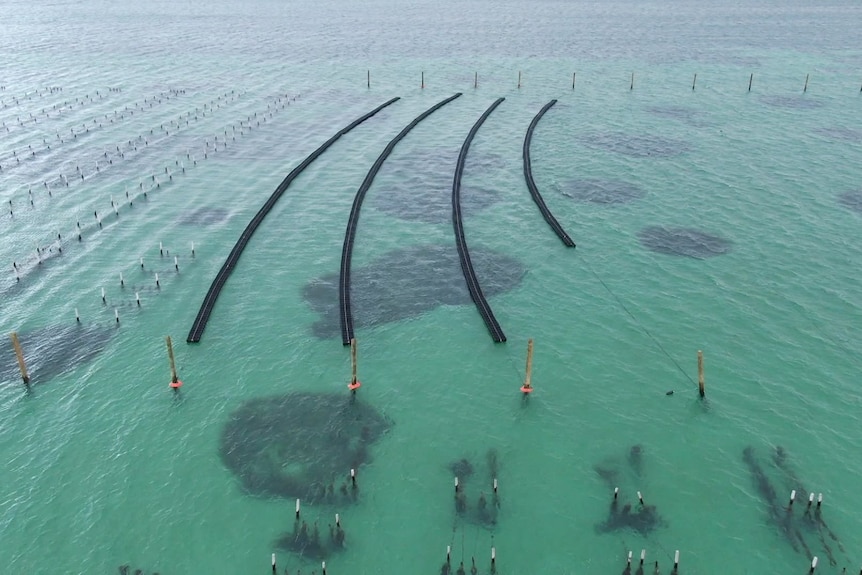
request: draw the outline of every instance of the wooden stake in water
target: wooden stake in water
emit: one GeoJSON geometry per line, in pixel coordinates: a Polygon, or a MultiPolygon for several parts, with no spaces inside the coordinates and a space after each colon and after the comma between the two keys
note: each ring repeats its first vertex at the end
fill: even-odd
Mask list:
{"type": "Polygon", "coordinates": [[[519,71],[518,76],[518,83],[517,88],[520,89],[521,87],[521,71],[519,71]]]}
{"type": "Polygon", "coordinates": [[[370,88],[370,70],[368,70],[367,73],[367,88],[371,89],[370,88]]]}
{"type": "Polygon", "coordinates": [[[803,93],[807,92],[807,88],[809,80],[809,75],[811,74],[806,74],[806,78],[804,86],[803,93]]]}
{"type": "Polygon", "coordinates": [[[701,350],[698,350],[698,379],[699,393],[701,398],[705,397],[705,380],[704,376],[703,353],[701,350]]]}
{"type": "Polygon", "coordinates": [[[752,85],[753,81],[753,73],[751,73],[750,78],[748,89],[748,93],[749,91],[750,93],[752,85]]]}
{"type": "Polygon", "coordinates": [[[572,81],[572,88],[574,91],[575,87],[576,77],[576,72],[573,72],[572,81]]]}
{"type": "Polygon", "coordinates": [[[695,73],[694,76],[692,86],[692,91],[696,90],[695,89],[696,81],[697,77],[697,73],[695,73]]]}
{"type": "Polygon", "coordinates": [[[634,72],[632,72],[631,77],[630,91],[633,90],[634,76],[634,72]]]}
{"type": "Polygon", "coordinates": [[[352,338],[350,342],[351,348],[351,359],[352,371],[351,382],[349,387],[352,390],[360,386],[357,377],[357,348],[356,339],[352,338]]]}
{"type": "Polygon", "coordinates": [[[22,377],[24,383],[29,384],[30,379],[27,370],[21,346],[16,332],[12,332],[10,335],[22,377]]]}
{"type": "Polygon", "coordinates": [[[478,72],[474,72],[474,88],[475,90],[478,86],[478,72]]]}
{"type": "Polygon", "coordinates": [[[178,378],[175,365],[175,361],[172,344],[172,340],[170,336],[166,336],[166,342],[168,353],[171,372],[171,383],[178,383],[178,378]]]}
{"type": "Polygon", "coordinates": [[[526,369],[525,381],[520,390],[525,396],[532,392],[533,390],[531,383],[532,358],[533,356],[533,339],[529,339],[527,348],[526,369]]]}
{"type": "Polygon", "coordinates": [[[425,85],[424,80],[424,71],[422,71],[421,74],[421,89],[424,89],[425,85]]]}

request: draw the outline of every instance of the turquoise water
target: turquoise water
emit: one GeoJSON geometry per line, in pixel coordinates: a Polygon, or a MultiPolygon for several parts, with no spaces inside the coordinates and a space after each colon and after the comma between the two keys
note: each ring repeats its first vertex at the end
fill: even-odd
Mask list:
{"type": "MultiPolygon", "coordinates": [[[[449,544],[456,564],[473,556],[484,573],[494,544],[500,573],[620,573],[628,550],[645,550],[667,573],[678,548],[681,573],[803,573],[809,564],[772,522],[741,455],[751,445],[784,503],[790,489],[770,461],[779,444],[805,488],[825,494],[823,516],[844,547],[827,538],[837,565],[831,566],[816,535],[806,535],[823,573],[858,570],[862,557],[859,397],[855,384],[862,296],[858,281],[861,215],[839,204],[838,195],[860,188],[858,5],[642,3],[314,3],[107,3],[93,2],[37,2],[0,4],[4,66],[0,74],[0,147],[2,216],[0,325],[5,332],[40,332],[44,341],[24,349],[35,375],[29,394],[10,367],[0,388],[0,565],[5,573],[116,573],[120,564],[164,574],[269,572],[270,553],[278,551],[279,567],[309,573],[320,564],[276,549],[274,540],[293,525],[293,500],[249,497],[218,455],[221,429],[244,400],[293,392],[346,393],[350,358],[338,339],[317,339],[311,329],[319,317],[302,298],[307,282],[338,270],[344,229],[356,189],[386,143],[420,112],[459,90],[465,94],[424,121],[397,147],[370,189],[355,241],[354,270],[394,249],[431,243],[455,249],[451,224],[404,221],[374,207],[375,199],[411,176],[448,195],[455,158],[411,165],[410,156],[456,152],[476,118],[500,95],[507,98],[480,129],[470,153],[497,161],[466,167],[463,184],[495,189],[497,202],[464,218],[468,245],[513,257],[528,270],[514,288],[489,300],[509,342],[493,345],[473,305],[440,305],[408,319],[358,329],[360,398],[393,422],[359,473],[360,501],[351,506],[304,505],[305,516],[326,526],[339,511],[347,534],[347,549],[327,559],[327,573],[418,573],[439,571],[449,544]],[[182,344],[206,290],[243,228],[290,169],[345,124],[395,95],[403,99],[335,144],[292,185],[255,235],[223,292],[200,345],[182,344]],[[493,530],[456,518],[449,462],[468,456],[478,469],[466,488],[472,505],[484,479],[487,450],[498,451],[501,509],[493,530]],[[612,495],[593,467],[613,467],[625,502],[639,489],[667,523],[644,537],[630,530],[599,534],[612,495]],[[637,238],[647,226],[684,226],[729,239],[733,249],[715,258],[694,259],[647,251],[637,238]],[[551,98],[560,100],[539,123],[532,143],[533,172],[546,203],[579,246],[566,250],[542,220],[522,181],[521,146],[530,119],[551,98]],[[642,198],[618,205],[577,202],[566,196],[575,178],[618,179],[640,186],[642,198]],[[39,366],[68,343],[77,308],[83,329],[98,330],[104,349],[86,362],[71,361],[83,348],[60,354],[69,365],[39,380],[39,366]],[[687,150],[671,157],[625,155],[595,145],[594,135],[678,140],[687,150]],[[519,394],[527,338],[535,338],[534,393],[525,406],[519,394]],[[183,400],[172,398],[163,336],[174,336],[183,400]],[[706,353],[707,399],[697,399],[696,350],[706,353]],[[632,445],[643,446],[643,471],[639,476],[625,461],[632,445]],[[209,225],[184,220],[201,207],[219,210],[209,225]],[[119,158],[112,151],[140,135],[147,143],[119,158]],[[110,123],[115,114],[155,97],[155,104],[110,123]],[[203,156],[215,136],[237,138],[203,156]],[[52,249],[38,265],[36,246],[52,249]]],[[[396,302],[377,298],[380,314],[396,302]]]]}

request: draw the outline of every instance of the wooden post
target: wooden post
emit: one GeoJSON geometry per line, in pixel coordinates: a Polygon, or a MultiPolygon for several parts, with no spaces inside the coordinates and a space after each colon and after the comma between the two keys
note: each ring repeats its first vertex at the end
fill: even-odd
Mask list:
{"type": "Polygon", "coordinates": [[[175,365],[175,360],[172,345],[172,341],[170,336],[166,336],[166,341],[169,359],[171,372],[171,383],[175,384],[178,382],[178,378],[175,365]]]}
{"type": "Polygon", "coordinates": [[[22,349],[19,342],[18,337],[16,332],[12,332],[10,335],[22,377],[24,383],[28,385],[30,380],[27,370],[22,349]]]}
{"type": "Polygon", "coordinates": [[[474,72],[474,88],[475,90],[478,86],[478,72],[474,72]]]}
{"type": "Polygon", "coordinates": [[[370,70],[368,70],[367,73],[367,88],[371,89],[370,88],[370,70]]]}
{"type": "Polygon", "coordinates": [[[424,71],[422,71],[421,74],[421,89],[424,89],[425,85],[424,80],[424,71]]]}
{"type": "Polygon", "coordinates": [[[351,357],[352,371],[351,384],[354,385],[357,383],[357,348],[356,339],[352,338],[350,342],[351,348],[351,357]]]}
{"type": "Polygon", "coordinates": [[[803,93],[807,92],[807,88],[809,80],[809,75],[811,74],[806,74],[806,78],[804,86],[803,93]]]}
{"type": "Polygon", "coordinates": [[[634,76],[634,72],[632,72],[631,77],[630,91],[631,90],[633,90],[634,76]]]}
{"type": "Polygon", "coordinates": [[[695,89],[696,81],[697,77],[697,73],[694,74],[694,75],[692,87],[692,91],[696,90],[695,89]]]}
{"type": "Polygon", "coordinates": [[[699,393],[701,398],[705,397],[705,380],[704,375],[703,352],[700,350],[698,350],[698,377],[699,393]]]}
{"type": "Polygon", "coordinates": [[[526,364],[526,373],[524,387],[528,389],[532,387],[531,384],[531,372],[532,368],[533,348],[533,339],[529,339],[528,342],[526,364]]]}
{"type": "Polygon", "coordinates": [[[573,72],[572,83],[572,88],[574,91],[575,87],[576,77],[576,72],[573,72]]]}
{"type": "Polygon", "coordinates": [[[518,84],[517,86],[519,90],[521,87],[521,71],[519,71],[518,76],[518,84]]]}
{"type": "Polygon", "coordinates": [[[748,89],[748,92],[752,91],[751,90],[753,79],[753,73],[751,73],[750,78],[748,89]]]}

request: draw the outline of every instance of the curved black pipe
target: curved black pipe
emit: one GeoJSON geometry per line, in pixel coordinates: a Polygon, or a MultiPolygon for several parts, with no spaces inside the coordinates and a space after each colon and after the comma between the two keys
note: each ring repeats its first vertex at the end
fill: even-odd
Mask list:
{"type": "Polygon", "coordinates": [[[563,229],[556,219],[547,207],[535,184],[532,174],[530,155],[530,147],[532,135],[535,128],[541,118],[557,101],[555,98],[545,105],[532,120],[526,134],[523,147],[523,161],[525,180],[534,201],[538,207],[544,218],[549,225],[567,247],[575,247],[575,243],[563,229]]]}
{"type": "Polygon", "coordinates": [[[340,316],[343,344],[349,345],[354,336],[354,332],[349,289],[350,285],[350,271],[352,252],[359,215],[364,196],[372,184],[374,178],[398,142],[402,139],[420,122],[437,110],[460,96],[460,92],[436,104],[421,114],[392,139],[374,163],[360,186],[354,199],[346,230],[342,253],[340,275],[339,298],[340,316]]]}
{"type": "Polygon", "coordinates": [[[301,163],[292,170],[279,185],[270,197],[248,224],[213,281],[207,293],[187,338],[188,343],[199,342],[219,294],[251,237],[257,228],[281,196],[297,176],[342,136],[386,107],[399,100],[397,96],[357,119],[338,132],[314,151],[301,163]]]}
{"type": "Polygon", "coordinates": [[[493,340],[498,343],[506,341],[506,337],[495,317],[482,291],[475,274],[465,240],[462,221],[460,198],[461,180],[469,147],[478,130],[487,118],[505,99],[501,97],[494,102],[480,117],[473,126],[467,136],[462,146],[458,159],[453,181],[452,196],[452,217],[456,243],[463,273],[471,296],[490,333],[493,340]]]}

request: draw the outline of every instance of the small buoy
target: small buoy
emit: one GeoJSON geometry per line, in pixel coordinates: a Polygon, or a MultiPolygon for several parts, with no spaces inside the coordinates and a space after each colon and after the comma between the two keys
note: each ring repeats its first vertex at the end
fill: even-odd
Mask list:
{"type": "Polygon", "coordinates": [[[183,384],[184,383],[180,380],[176,380],[178,381],[171,381],[169,385],[172,388],[176,390],[180,388],[183,384]]]}
{"type": "Polygon", "coordinates": [[[361,383],[357,380],[348,384],[348,386],[349,390],[354,391],[361,387],[361,383]]]}
{"type": "Polygon", "coordinates": [[[525,384],[521,386],[520,391],[524,394],[526,395],[532,393],[533,389],[534,388],[530,385],[525,384]]]}

